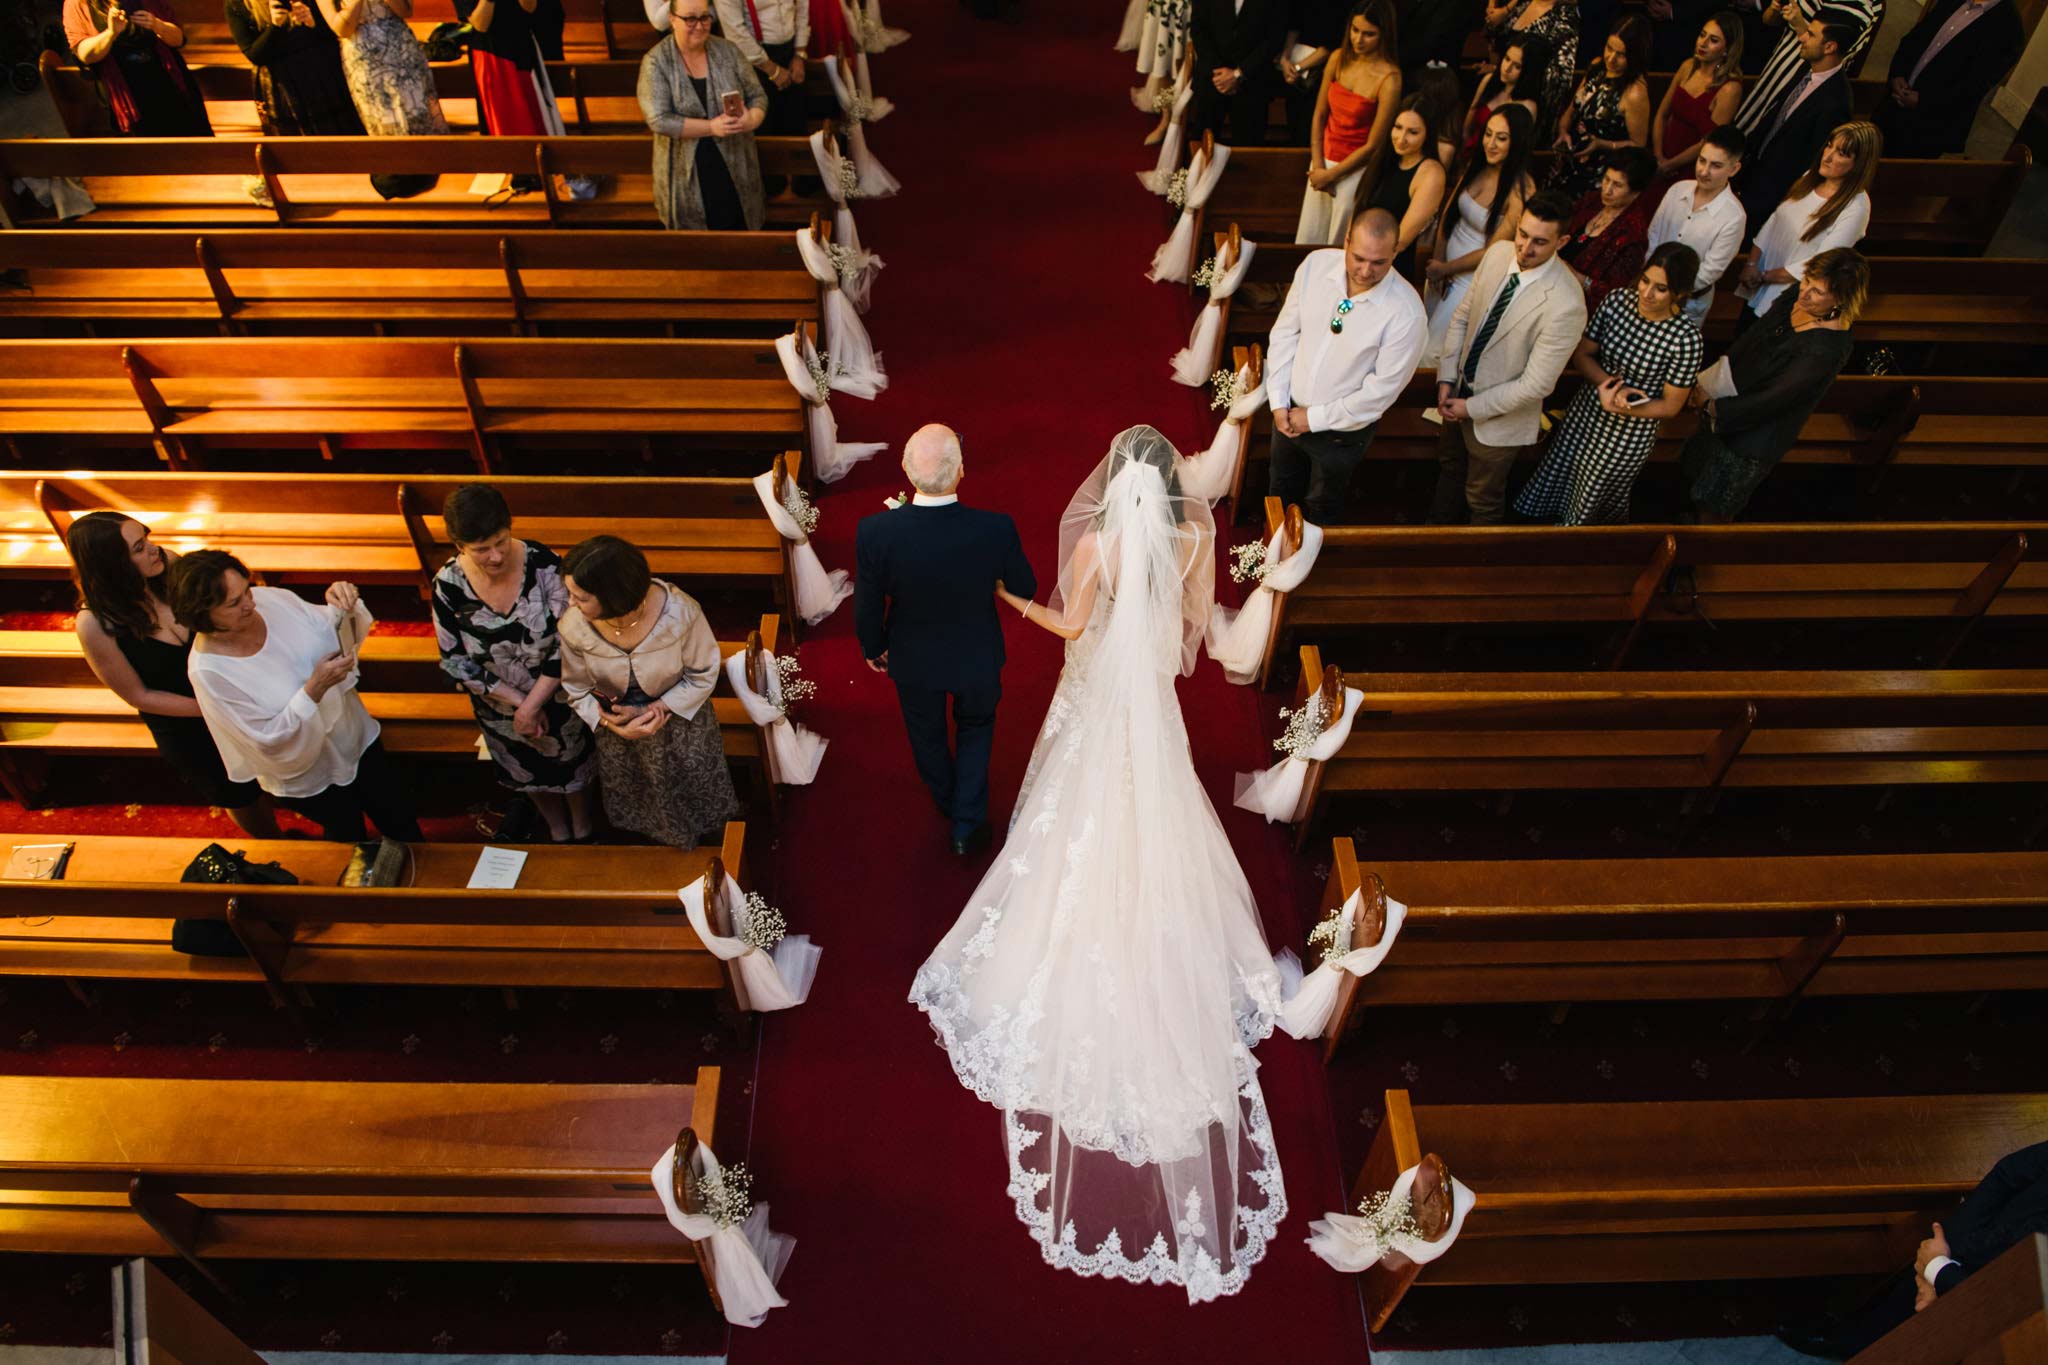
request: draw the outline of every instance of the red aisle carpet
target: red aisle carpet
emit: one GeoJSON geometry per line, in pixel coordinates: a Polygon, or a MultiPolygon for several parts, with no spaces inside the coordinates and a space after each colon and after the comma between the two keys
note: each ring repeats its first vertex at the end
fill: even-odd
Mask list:
{"type": "MultiPolygon", "coordinates": [[[[821,684],[807,720],[833,740],[818,783],[793,799],[777,856],[778,903],[828,950],[814,994],[803,1008],[766,1019],[750,1161],[779,1226],[800,1239],[784,1285],[792,1306],[732,1340],[736,1365],[818,1361],[1191,1361],[1270,1352],[1279,1333],[1305,1360],[1360,1360],[1366,1346],[1353,1282],[1314,1260],[1304,1245],[1306,1221],[1341,1203],[1342,1187],[1321,1069],[1308,1046],[1279,1036],[1258,1049],[1293,1213],[1241,1296],[1191,1309],[1180,1290],[1085,1279],[1049,1268],[1010,1208],[998,1113],[962,1088],[906,994],[915,968],[959,911],[988,859],[956,860],[913,772],[890,685],[863,668],[844,608],[803,645],[805,671],[821,684]]],[[[1169,380],[1168,359],[1186,338],[1185,294],[1142,277],[1165,226],[1162,207],[1133,178],[1153,155],[1137,144],[1146,124],[1125,99],[1132,64],[1110,50],[1121,8],[1104,0],[1028,0],[1021,26],[978,22],[949,0],[890,0],[888,15],[916,38],[875,62],[877,90],[900,107],[874,134],[875,149],[906,187],[898,199],[858,207],[863,238],[886,258],[869,324],[893,382],[875,404],[836,403],[848,439],[889,439],[891,447],[824,495],[818,544],[828,566],[851,567],[856,521],[906,485],[897,464],[903,439],[923,421],[946,421],[964,435],[967,501],[1014,515],[1045,592],[1055,567],[1057,517],[1120,428],[1149,421],[1189,451],[1208,439],[1207,399],[1169,380]]],[[[1299,870],[1280,837],[1228,803],[1232,772],[1265,762],[1258,701],[1206,659],[1180,689],[1200,769],[1266,912],[1273,942],[1294,942],[1299,870]]],[[[1058,640],[1012,621],[992,784],[996,822],[1005,821],[1061,662],[1058,640]]]]}

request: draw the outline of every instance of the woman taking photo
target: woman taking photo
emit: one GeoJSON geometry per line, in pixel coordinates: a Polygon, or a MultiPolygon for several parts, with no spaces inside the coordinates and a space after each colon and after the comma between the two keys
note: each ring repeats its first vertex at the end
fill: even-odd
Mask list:
{"type": "Polygon", "coordinates": [[[653,136],[653,199],[659,219],[667,229],[758,230],[766,219],[766,202],[753,131],[766,119],[768,101],[755,72],[734,44],[710,34],[713,12],[709,0],[670,0],[672,37],[661,38],[642,60],[638,85],[639,105],[653,136]],[[743,107],[736,112],[725,112],[725,94],[736,92],[743,107]]]}
{"type": "Polygon", "coordinates": [[[1839,126],[1817,154],[1812,168],[1793,185],[1756,236],[1754,256],[1743,268],[1737,293],[1748,302],[1737,323],[1738,333],[1769,312],[1780,296],[1803,275],[1806,263],[1824,251],[1856,245],[1867,230],[1871,209],[1868,188],[1876,173],[1881,152],[1882,136],[1874,124],[1860,121],[1839,126]]]}
{"type": "Polygon", "coordinates": [[[1433,253],[1425,268],[1426,287],[1424,300],[1430,328],[1420,363],[1431,364],[1438,353],[1452,318],[1487,247],[1496,241],[1512,240],[1526,197],[1535,190],[1526,169],[1533,147],[1534,125],[1525,109],[1511,105],[1489,117],[1478,156],[1466,160],[1454,187],[1447,194],[1437,227],[1433,253]]]}
{"type": "Polygon", "coordinates": [[[104,85],[115,127],[121,135],[147,137],[212,136],[212,131],[201,93],[180,52],[186,40],[167,0],[65,0],[62,13],[65,36],[78,63],[104,85]]]}
{"type": "Polygon", "coordinates": [[[366,838],[365,814],[384,837],[417,842],[421,835],[407,785],[395,771],[381,743],[379,726],[358,697],[357,646],[372,622],[353,585],[339,581],[328,587],[325,605],[317,606],[284,589],[253,586],[243,563],[225,551],[198,550],[179,558],[169,572],[168,597],[175,621],[194,636],[187,670],[195,696],[231,780],[257,783],[281,803],[318,823],[325,839],[352,843],[366,838]]]}
{"type": "Polygon", "coordinates": [[[596,736],[605,813],[612,826],[684,850],[712,837],[739,812],[711,694],[722,665],[718,645],[697,602],[674,585],[652,578],[645,558],[635,546],[614,536],[596,536],[575,546],[563,560],[569,607],[559,619],[563,688],[572,707],[596,736]]]}
{"type": "Polygon", "coordinates": [[[65,535],[80,599],[75,627],[86,661],[103,684],[139,712],[162,757],[208,805],[224,807],[242,830],[255,838],[281,838],[270,803],[255,781],[231,781],[204,720],[186,672],[192,633],[173,619],[164,583],[174,556],[152,543],[148,526],[119,513],[102,511],[78,517],[65,535]]]}
{"type": "Polygon", "coordinates": [[[1412,283],[1416,282],[1415,256],[1418,241],[1437,217],[1442,204],[1447,176],[1443,164],[1429,152],[1436,140],[1420,95],[1405,100],[1390,129],[1390,162],[1381,174],[1369,207],[1385,209],[1398,222],[1394,268],[1412,283]]]}
{"type": "Polygon", "coordinates": [[[1383,152],[1400,100],[1403,79],[1391,55],[1397,49],[1392,0],[1363,0],[1351,10],[1343,46],[1324,64],[1320,88],[1311,122],[1311,164],[1296,237],[1298,244],[1335,245],[1342,241],[1358,201],[1360,187],[1383,152]]]}
{"type": "Polygon", "coordinates": [[[1546,187],[1577,197],[1598,187],[1604,154],[1626,146],[1644,147],[1648,139],[1650,115],[1646,70],[1649,33],[1647,20],[1632,14],[1618,23],[1604,45],[1602,56],[1577,89],[1570,107],[1560,115],[1553,145],[1556,153],[1546,187]]]}
{"type": "Polygon", "coordinates": [[[1511,33],[1493,38],[1498,57],[1492,69],[1483,74],[1465,118],[1461,155],[1476,156],[1485,125],[1493,114],[1511,103],[1527,109],[1533,121],[1540,117],[1543,83],[1549,55],[1549,45],[1541,38],[1511,33]]]}
{"type": "Polygon", "coordinates": [[[1682,314],[1682,305],[1694,286],[1699,260],[1692,248],[1673,241],[1657,248],[1643,267],[1634,290],[1614,290],[1593,315],[1572,364],[1584,381],[1535,474],[1516,497],[1515,510],[1523,516],[1567,526],[1627,522],[1633,485],[1655,443],[1662,421],[1683,409],[1697,377],[1703,347],[1699,333],[1682,314]]]}
{"type": "Polygon", "coordinates": [[[1797,440],[1804,425],[1848,360],[1854,344],[1850,329],[1868,296],[1869,265],[1854,249],[1835,247],[1807,260],[1799,289],[1783,291],[1766,316],[1736,339],[1724,361],[1700,379],[1688,403],[1702,410],[1699,425],[1682,450],[1681,465],[1691,516],[1701,523],[1728,522],[1740,514],[1755,491],[1797,440]]]}
{"type": "Polygon", "coordinates": [[[1563,231],[1558,252],[1584,287],[1589,317],[1612,290],[1631,284],[1642,268],[1655,201],[1643,191],[1649,185],[1655,162],[1648,150],[1629,145],[1606,154],[1600,186],[1583,197],[1563,231]]]}
{"type": "Polygon", "coordinates": [[[1658,183],[1661,188],[1690,177],[1699,148],[1710,131],[1733,120],[1741,99],[1740,62],[1743,49],[1743,25],[1733,11],[1720,11],[1701,26],[1691,55],[1680,64],[1652,119],[1651,150],[1658,159],[1658,183]]]}
{"type": "Polygon", "coordinates": [[[361,136],[366,130],[352,99],[343,67],[340,43],[311,0],[226,0],[225,15],[232,37],[252,66],[253,96],[265,136],[361,136]]]}
{"type": "Polygon", "coordinates": [[[549,547],[513,537],[511,514],[501,494],[488,485],[474,484],[454,489],[444,503],[443,520],[457,555],[435,575],[431,605],[443,670],[471,695],[472,706],[502,784],[525,795],[543,816],[556,843],[586,841],[592,833],[592,791],[596,755],[589,729],[558,694],[562,666],[557,623],[570,604],[559,558],[549,547]]]}

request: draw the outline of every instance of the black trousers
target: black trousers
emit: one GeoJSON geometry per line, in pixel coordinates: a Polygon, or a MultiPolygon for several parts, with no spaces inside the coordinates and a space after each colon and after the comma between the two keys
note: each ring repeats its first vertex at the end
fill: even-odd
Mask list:
{"type": "Polygon", "coordinates": [[[1307,519],[1322,527],[1343,521],[1351,479],[1368,450],[1376,428],[1375,424],[1353,431],[1310,432],[1298,437],[1288,437],[1275,428],[1271,447],[1267,494],[1286,503],[1301,503],[1307,519]]]}
{"type": "Polygon", "coordinates": [[[988,774],[1000,685],[957,691],[912,687],[900,681],[896,683],[900,706],[916,767],[940,811],[951,821],[953,838],[965,838],[987,821],[989,798],[988,774]],[[949,742],[948,711],[950,703],[952,735],[949,742]]]}
{"type": "Polygon", "coordinates": [[[354,782],[329,787],[309,797],[278,798],[279,803],[317,822],[322,828],[322,838],[339,842],[358,842],[367,838],[364,816],[368,816],[382,836],[403,841],[421,841],[424,837],[416,817],[411,795],[378,739],[360,757],[354,782]]]}
{"type": "MultiPolygon", "coordinates": [[[[802,84],[793,82],[787,89],[780,89],[757,72],[768,101],[766,116],[756,136],[805,136],[809,133],[805,112],[805,94],[802,84]]],[[[792,41],[778,44],[763,43],[762,48],[771,61],[786,69],[796,57],[796,44],[792,41]]],[[[763,180],[764,193],[771,196],[780,193],[789,183],[787,177],[765,176],[763,180]]],[[[814,178],[798,177],[799,193],[815,193],[821,183],[814,178]]]]}

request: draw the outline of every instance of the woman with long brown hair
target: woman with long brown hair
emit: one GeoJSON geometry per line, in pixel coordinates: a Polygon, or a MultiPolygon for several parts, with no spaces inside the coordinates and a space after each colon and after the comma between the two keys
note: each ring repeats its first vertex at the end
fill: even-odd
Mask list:
{"type": "Polygon", "coordinates": [[[198,85],[180,53],[186,38],[166,0],[67,0],[62,11],[66,38],[79,65],[103,84],[116,128],[122,135],[154,137],[212,136],[212,130],[198,85]]]}
{"type": "Polygon", "coordinates": [[[1767,314],[1780,294],[1801,280],[1806,263],[1826,250],[1856,245],[1867,230],[1871,209],[1868,189],[1876,174],[1882,150],[1882,136],[1873,122],[1857,121],[1838,126],[1818,152],[1810,169],[1795,183],[1755,237],[1755,253],[1743,268],[1738,293],[1749,302],[1737,324],[1738,332],[1767,314]]]}
{"type": "Polygon", "coordinates": [[[252,66],[253,94],[264,133],[269,136],[362,136],[366,130],[351,98],[342,65],[341,45],[311,0],[225,0],[225,16],[231,35],[252,66]]]}
{"type": "Polygon", "coordinates": [[[86,661],[101,682],[140,713],[162,756],[209,805],[223,806],[242,829],[255,838],[281,838],[270,802],[255,782],[232,782],[200,712],[187,672],[192,633],[173,620],[164,585],[167,571],[175,556],[152,543],[148,526],[118,512],[102,511],[85,514],[73,522],[65,537],[80,598],[75,627],[86,661]]]}
{"type": "Polygon", "coordinates": [[[1398,49],[1392,0],[1361,0],[1351,9],[1343,44],[1325,63],[1310,129],[1311,162],[1296,240],[1306,244],[1335,245],[1342,241],[1364,186],[1373,178],[1374,167],[1382,160],[1390,128],[1400,104],[1403,77],[1393,57],[1398,49]]]}

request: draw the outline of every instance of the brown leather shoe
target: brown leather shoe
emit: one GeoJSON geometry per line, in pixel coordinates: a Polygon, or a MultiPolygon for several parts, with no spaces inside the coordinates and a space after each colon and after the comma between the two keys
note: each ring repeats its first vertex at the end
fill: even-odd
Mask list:
{"type": "Polygon", "coordinates": [[[1453,1213],[1453,1198],[1450,1175],[1444,1163],[1435,1153],[1425,1155],[1419,1166],[1410,1193],[1411,1207],[1422,1241],[1433,1242],[1440,1240],[1449,1232],[1453,1213]]]}

